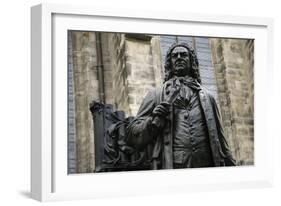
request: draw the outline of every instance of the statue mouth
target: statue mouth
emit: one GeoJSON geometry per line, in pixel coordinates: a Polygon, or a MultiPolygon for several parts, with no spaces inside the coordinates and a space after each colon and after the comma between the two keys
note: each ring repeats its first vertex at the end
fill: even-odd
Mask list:
{"type": "Polygon", "coordinates": [[[186,62],[185,61],[181,59],[181,60],[175,62],[175,66],[178,67],[185,67],[186,66],[186,62]]]}
{"type": "Polygon", "coordinates": [[[185,64],[183,63],[179,63],[174,66],[178,67],[185,67],[185,64]]]}
{"type": "Polygon", "coordinates": [[[175,65],[175,70],[181,70],[185,68],[186,66],[186,64],[184,63],[179,63],[175,65]]]}

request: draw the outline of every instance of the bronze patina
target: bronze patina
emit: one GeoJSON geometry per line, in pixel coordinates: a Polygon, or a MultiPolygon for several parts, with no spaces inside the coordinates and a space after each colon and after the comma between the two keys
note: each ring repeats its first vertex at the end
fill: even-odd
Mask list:
{"type": "MultiPolygon", "coordinates": [[[[198,60],[194,51],[187,43],[173,44],[168,50],[165,61],[165,77],[163,85],[148,92],[142,103],[136,116],[111,123],[110,132],[115,131],[115,143],[109,145],[115,145],[112,150],[115,155],[111,160],[115,160],[115,166],[121,170],[152,169],[193,168],[206,167],[229,166],[235,166],[235,161],[231,153],[223,131],[218,108],[215,99],[201,83],[198,66],[198,60]],[[116,125],[122,126],[123,130],[122,137],[118,137],[118,129],[116,125]],[[120,168],[121,163],[126,166],[120,168]]],[[[114,164],[111,168],[110,171],[114,171],[114,164]]],[[[111,142],[113,138],[109,138],[111,142]]],[[[108,145],[104,148],[108,149],[108,145]]]]}

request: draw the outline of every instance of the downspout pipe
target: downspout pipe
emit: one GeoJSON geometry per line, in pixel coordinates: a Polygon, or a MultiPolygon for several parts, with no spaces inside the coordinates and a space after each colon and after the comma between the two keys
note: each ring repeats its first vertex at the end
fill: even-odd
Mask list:
{"type": "Polygon", "coordinates": [[[104,73],[103,62],[102,49],[101,34],[100,32],[96,32],[96,45],[97,69],[98,76],[99,88],[99,98],[101,103],[105,104],[105,99],[104,82],[104,73]]]}

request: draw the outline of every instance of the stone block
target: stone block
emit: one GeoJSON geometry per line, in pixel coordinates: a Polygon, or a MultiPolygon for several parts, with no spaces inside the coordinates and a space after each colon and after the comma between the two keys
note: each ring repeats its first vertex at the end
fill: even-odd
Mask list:
{"type": "Polygon", "coordinates": [[[242,135],[243,136],[248,135],[248,129],[246,128],[241,128],[237,130],[237,135],[242,135]]]}

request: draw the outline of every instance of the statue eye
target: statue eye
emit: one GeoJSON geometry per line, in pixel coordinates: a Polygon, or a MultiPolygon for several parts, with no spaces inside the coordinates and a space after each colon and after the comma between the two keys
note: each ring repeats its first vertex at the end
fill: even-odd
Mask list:
{"type": "Polygon", "coordinates": [[[178,53],[172,53],[172,58],[177,58],[178,57],[178,53]]]}
{"type": "Polygon", "coordinates": [[[184,52],[182,54],[181,52],[181,57],[187,57],[188,55],[188,53],[184,52]]]}

